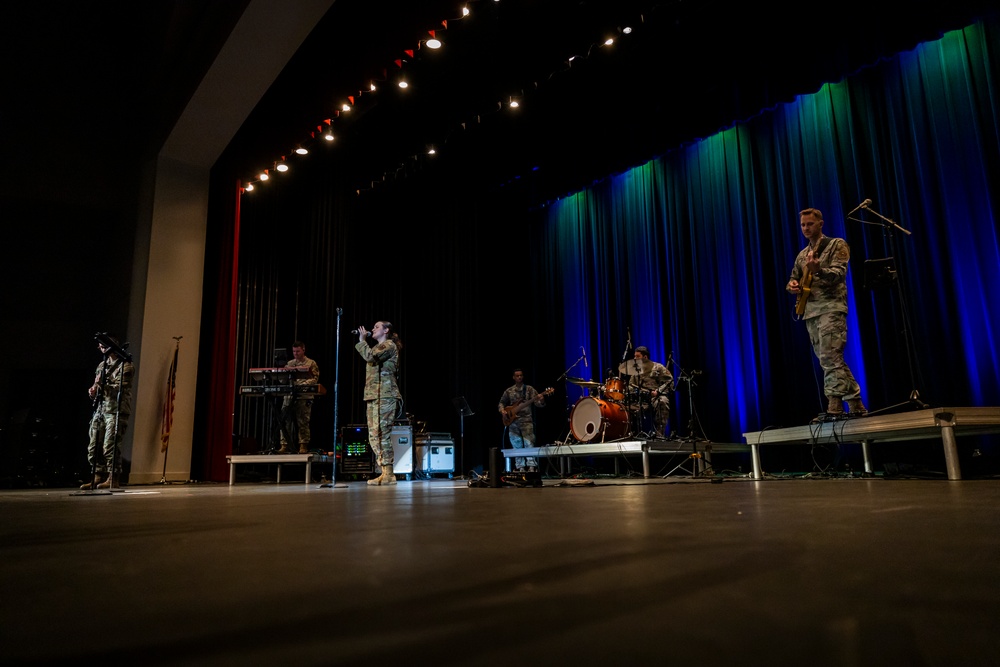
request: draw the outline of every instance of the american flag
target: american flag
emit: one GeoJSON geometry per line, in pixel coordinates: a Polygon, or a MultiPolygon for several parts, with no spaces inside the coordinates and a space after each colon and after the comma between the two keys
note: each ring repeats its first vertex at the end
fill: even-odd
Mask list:
{"type": "Polygon", "coordinates": [[[173,418],[174,404],[176,393],[176,376],[179,346],[179,339],[175,346],[174,354],[168,371],[165,396],[163,407],[162,423],[161,428],[161,452],[166,452],[168,447],[173,418]]]}

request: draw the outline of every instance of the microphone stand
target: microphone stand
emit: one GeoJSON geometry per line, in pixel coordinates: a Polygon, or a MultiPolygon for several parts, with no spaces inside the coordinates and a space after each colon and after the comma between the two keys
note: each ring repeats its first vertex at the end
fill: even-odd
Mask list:
{"type": "Polygon", "coordinates": [[[336,313],[335,358],[335,372],[333,388],[334,407],[333,426],[333,459],[331,467],[331,476],[329,484],[321,484],[319,488],[335,488],[336,484],[336,475],[338,444],[338,433],[339,379],[340,349],[339,343],[342,308],[336,307],[336,313]]]}
{"type": "Polygon", "coordinates": [[[113,433],[112,441],[114,445],[108,473],[109,489],[112,493],[121,489],[115,487],[115,472],[120,455],[119,440],[119,423],[121,402],[125,377],[124,363],[132,360],[119,357],[121,372],[118,385],[113,433]]]}
{"type": "MultiPolygon", "coordinates": [[[[677,381],[682,381],[687,384],[689,408],[688,433],[687,437],[677,438],[681,442],[689,442],[692,446],[692,453],[687,457],[693,460],[691,474],[694,478],[701,474],[697,460],[703,457],[698,451],[698,443],[708,443],[705,447],[706,454],[711,452],[711,441],[704,437],[697,437],[694,432],[696,421],[700,428],[700,423],[697,419],[693,399],[693,387],[698,386],[695,377],[702,374],[702,370],[695,370],[687,371],[674,359],[672,353],[667,363],[671,363],[678,369],[677,381]]],[[[665,476],[669,476],[686,462],[682,462],[665,476]]],[[[677,383],[676,380],[672,386],[672,390],[676,391],[677,383]]],[[[705,434],[702,429],[702,436],[705,434]]]]}
{"type": "MultiPolygon", "coordinates": [[[[898,407],[910,405],[925,409],[930,406],[920,399],[920,393],[917,387],[917,374],[914,347],[904,291],[898,269],[892,273],[892,280],[896,289],[896,294],[900,307],[900,311],[903,328],[903,342],[911,383],[911,390],[907,400],[876,411],[869,411],[869,415],[890,411],[898,407]]],[[[868,206],[862,207],[879,218],[883,222],[870,222],[848,216],[848,219],[865,224],[872,224],[880,226],[889,252],[889,260],[896,255],[895,241],[893,233],[893,228],[909,235],[913,234],[889,218],[882,215],[868,206]]]]}
{"type": "MultiPolygon", "coordinates": [[[[101,371],[97,385],[97,391],[94,398],[91,422],[93,428],[93,422],[97,419],[99,411],[103,402],[104,392],[104,388],[106,383],[108,362],[111,352],[110,348],[103,353],[104,358],[101,367],[101,371]]],[[[103,442],[95,442],[95,450],[93,460],[91,464],[90,483],[90,488],[80,495],[93,495],[97,494],[110,495],[110,491],[108,492],[98,491],[95,482],[97,474],[97,448],[101,447],[101,455],[103,458],[103,442]]],[[[103,429],[99,432],[103,433],[103,429]]]]}

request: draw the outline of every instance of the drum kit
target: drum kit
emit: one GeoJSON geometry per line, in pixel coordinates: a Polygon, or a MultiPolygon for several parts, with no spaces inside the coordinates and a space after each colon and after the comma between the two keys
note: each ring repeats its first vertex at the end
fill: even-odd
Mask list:
{"type": "Polygon", "coordinates": [[[619,374],[609,376],[603,383],[570,377],[565,378],[568,382],[589,390],[589,395],[582,397],[575,403],[570,415],[570,428],[572,436],[580,442],[597,443],[642,436],[652,427],[648,393],[631,381],[634,376],[642,374],[642,364],[637,360],[622,363],[619,367],[619,374]]]}

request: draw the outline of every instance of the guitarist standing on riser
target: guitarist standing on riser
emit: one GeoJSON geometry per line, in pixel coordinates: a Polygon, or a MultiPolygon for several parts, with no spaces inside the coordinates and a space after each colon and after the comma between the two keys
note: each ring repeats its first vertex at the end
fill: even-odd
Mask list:
{"type": "Polygon", "coordinates": [[[850,256],[849,246],[844,239],[823,236],[823,218],[820,210],[813,208],[806,208],[800,212],[800,228],[809,244],[797,254],[786,290],[798,297],[796,310],[804,320],[814,352],[824,372],[824,392],[828,400],[827,415],[844,415],[843,401],[846,401],[851,415],[864,415],[867,411],[861,399],[861,388],[844,360],[844,351],[847,336],[846,315],[847,311],[846,278],[850,256]]]}
{"type": "MultiPolygon", "coordinates": [[[[524,375],[522,369],[518,368],[513,371],[514,385],[505,390],[500,400],[498,408],[502,419],[506,416],[512,419],[507,427],[508,436],[512,446],[519,449],[535,447],[535,439],[532,406],[545,407],[545,394],[539,394],[532,386],[524,384],[524,375]]],[[[533,457],[515,457],[515,467],[519,471],[537,472],[537,460],[533,457]]],[[[551,393],[550,389],[545,393],[551,393]]]]}

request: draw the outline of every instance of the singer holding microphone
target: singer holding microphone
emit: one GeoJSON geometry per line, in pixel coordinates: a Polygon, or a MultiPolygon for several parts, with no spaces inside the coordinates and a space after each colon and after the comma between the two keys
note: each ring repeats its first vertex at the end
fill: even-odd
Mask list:
{"type": "MultiPolygon", "coordinates": [[[[844,353],[847,337],[847,301],[846,278],[850,256],[849,246],[844,239],[823,236],[823,217],[820,209],[806,208],[800,212],[800,228],[808,243],[796,256],[786,290],[794,295],[803,295],[806,299],[802,315],[814,353],[824,373],[824,393],[827,399],[826,415],[835,417],[844,415],[843,401],[847,402],[850,414],[858,416],[868,413],[861,399],[861,388],[844,360],[844,353]],[[803,285],[808,286],[808,291],[803,294],[803,285]]],[[[865,200],[855,211],[868,205],[871,200],[865,200]]]]}
{"type": "Polygon", "coordinates": [[[376,322],[370,333],[362,325],[351,332],[359,337],[355,348],[367,364],[363,398],[365,402],[370,445],[381,468],[381,475],[366,482],[369,486],[392,485],[398,483],[393,471],[394,461],[394,452],[391,439],[392,430],[396,417],[401,411],[402,397],[398,387],[399,356],[402,346],[399,336],[394,332],[392,323],[383,320],[376,322]],[[375,346],[369,345],[368,337],[374,338],[375,346]]]}

